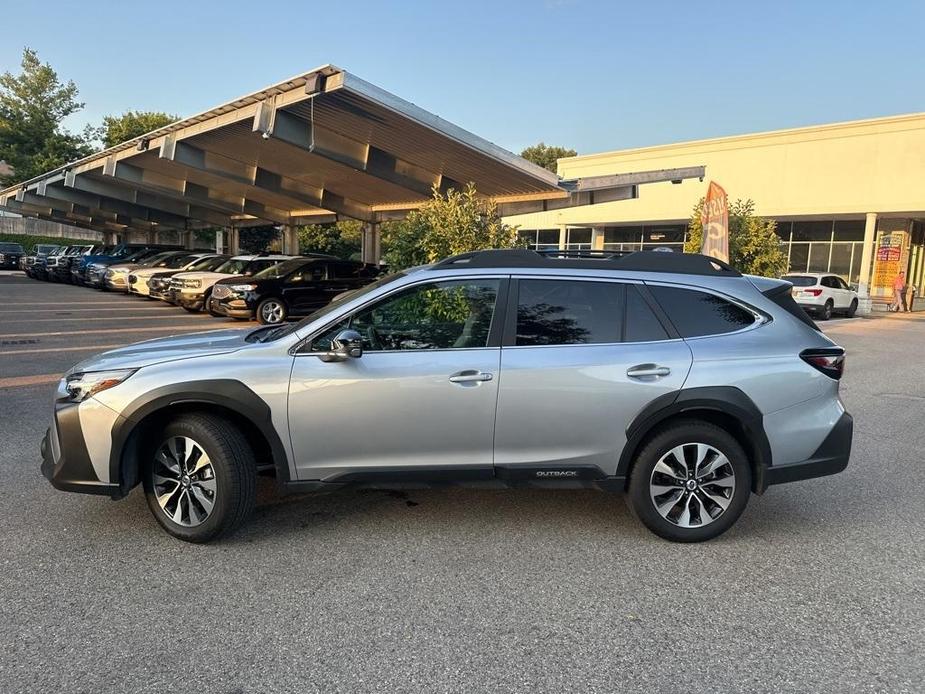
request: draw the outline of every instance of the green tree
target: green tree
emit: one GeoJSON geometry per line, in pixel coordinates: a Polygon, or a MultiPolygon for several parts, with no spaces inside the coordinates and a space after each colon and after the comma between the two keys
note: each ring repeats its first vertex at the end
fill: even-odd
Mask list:
{"type": "Polygon", "coordinates": [[[25,47],[21,62],[21,73],[17,75],[5,71],[0,77],[0,158],[12,167],[13,173],[0,178],[0,184],[5,185],[30,179],[44,172],[89,154],[92,150],[84,137],[70,133],[61,126],[61,121],[84,107],[77,99],[78,89],[72,81],[63,83],[49,64],[41,62],[35,51],[25,47]]]}
{"type": "MultiPolygon", "coordinates": [[[[778,277],[787,272],[787,257],[782,248],[782,243],[776,232],[776,221],[755,215],[755,202],[751,199],[743,200],[738,199],[729,204],[729,244],[730,264],[743,273],[772,277],[778,277]]],[[[689,223],[688,239],[684,247],[686,253],[699,253],[702,246],[703,232],[701,216],[704,201],[702,197],[694,208],[689,223]]]]}
{"type": "Polygon", "coordinates": [[[435,186],[432,198],[420,208],[411,212],[406,219],[382,225],[383,260],[393,272],[417,265],[432,263],[449,256],[470,251],[493,248],[510,248],[520,246],[516,227],[504,224],[500,218],[496,203],[478,198],[474,185],[470,183],[462,192],[451,189],[443,196],[435,186]]]}
{"type": "Polygon", "coordinates": [[[361,242],[363,223],[356,220],[340,220],[336,224],[322,225],[309,225],[298,228],[300,252],[305,253],[313,252],[330,254],[345,259],[350,259],[361,251],[361,242]]]}
{"type": "Polygon", "coordinates": [[[279,230],[273,225],[240,228],[239,243],[240,248],[243,253],[258,253],[270,250],[271,246],[280,238],[279,230]]]}
{"type": "Polygon", "coordinates": [[[102,125],[97,132],[98,137],[102,142],[104,148],[109,148],[132,139],[179,120],[179,116],[169,114],[161,112],[129,110],[119,116],[104,116],[102,125]]]}
{"type": "Polygon", "coordinates": [[[563,147],[550,145],[540,142],[539,144],[528,147],[521,152],[521,156],[526,159],[555,173],[557,172],[557,161],[559,158],[576,156],[577,152],[573,149],[568,149],[563,147]]]}

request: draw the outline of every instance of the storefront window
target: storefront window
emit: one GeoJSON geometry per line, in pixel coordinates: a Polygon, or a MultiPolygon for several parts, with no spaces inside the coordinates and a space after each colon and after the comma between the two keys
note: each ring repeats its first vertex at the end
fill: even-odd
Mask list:
{"type": "Polygon", "coordinates": [[[823,220],[821,221],[797,221],[793,222],[792,232],[794,241],[830,241],[832,232],[833,224],[832,220],[823,220]]]}
{"type": "Polygon", "coordinates": [[[791,230],[792,222],[788,221],[778,221],[776,225],[776,232],[779,237],[785,242],[789,242],[791,230]]]}
{"type": "Polygon", "coordinates": [[[834,274],[839,275],[850,282],[852,258],[854,243],[832,243],[831,262],[828,271],[834,274]]]}
{"type": "Polygon", "coordinates": [[[592,229],[588,228],[571,228],[567,230],[567,237],[566,248],[574,250],[583,250],[591,248],[592,229]]]}
{"type": "Polygon", "coordinates": [[[829,256],[831,245],[830,243],[812,243],[810,246],[808,271],[813,272],[828,272],[829,256]]]}
{"type": "Polygon", "coordinates": [[[807,268],[809,253],[809,244],[803,243],[792,243],[790,250],[790,255],[789,268],[790,272],[806,272],[807,268]]]}
{"type": "Polygon", "coordinates": [[[834,239],[837,241],[863,241],[864,237],[865,224],[865,220],[840,220],[834,222],[834,239]]]}

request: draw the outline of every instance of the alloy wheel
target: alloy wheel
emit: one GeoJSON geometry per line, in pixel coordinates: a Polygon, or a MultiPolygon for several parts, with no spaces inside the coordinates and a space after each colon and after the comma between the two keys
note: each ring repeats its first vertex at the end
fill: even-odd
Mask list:
{"type": "Polygon", "coordinates": [[[264,322],[270,324],[283,322],[284,310],[282,304],[274,300],[264,302],[261,306],[261,316],[264,322]]]}
{"type": "Polygon", "coordinates": [[[211,460],[200,444],[188,437],[174,436],[163,442],[156,452],[152,469],[152,483],[158,505],[165,516],[175,523],[185,527],[195,527],[206,521],[213,511],[217,492],[215,473],[211,460]]]}
{"type": "Polygon", "coordinates": [[[662,517],[675,525],[685,528],[699,528],[714,522],[726,511],[734,496],[736,482],[734,469],[728,458],[714,446],[702,443],[686,443],[673,448],[663,455],[655,465],[650,477],[649,493],[656,510],[662,517]]]}

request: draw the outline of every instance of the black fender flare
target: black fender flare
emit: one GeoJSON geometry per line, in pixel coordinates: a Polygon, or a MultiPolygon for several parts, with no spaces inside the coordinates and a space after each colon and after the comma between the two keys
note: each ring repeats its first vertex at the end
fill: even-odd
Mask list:
{"type": "Polygon", "coordinates": [[[761,492],[766,487],[765,470],[772,465],[772,453],[763,424],[763,415],[753,401],[741,389],[731,386],[711,386],[685,389],[666,394],[655,399],[639,412],[626,429],[626,442],[618,462],[617,475],[628,475],[629,469],[638,447],[653,429],[668,418],[687,412],[698,410],[714,411],[733,418],[742,429],[741,433],[751,445],[747,447],[753,455],[753,490],[761,492]]]}
{"type": "Polygon", "coordinates": [[[289,480],[288,454],[272,422],[271,412],[267,403],[242,382],[232,379],[211,379],[213,380],[192,381],[169,385],[154,389],[138,397],[124,408],[111,431],[112,442],[109,465],[110,479],[113,483],[123,485],[122,466],[126,444],[141,422],[149,415],[176,405],[216,405],[236,413],[253,424],[268,442],[279,481],[284,482],[289,480]]]}

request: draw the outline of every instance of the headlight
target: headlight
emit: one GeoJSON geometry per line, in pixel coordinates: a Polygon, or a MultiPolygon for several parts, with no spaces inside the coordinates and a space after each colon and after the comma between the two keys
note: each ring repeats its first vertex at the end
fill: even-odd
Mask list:
{"type": "Polygon", "coordinates": [[[78,373],[72,374],[66,377],[65,388],[71,402],[81,402],[97,393],[115,386],[127,379],[134,373],[135,369],[118,370],[78,373]]]}
{"type": "Polygon", "coordinates": [[[235,284],[229,286],[229,289],[236,292],[247,292],[252,290],[256,288],[256,284],[235,284]]]}
{"type": "Polygon", "coordinates": [[[6,261],[5,260],[5,255],[1,253],[0,254],[0,262],[6,261]]]}

